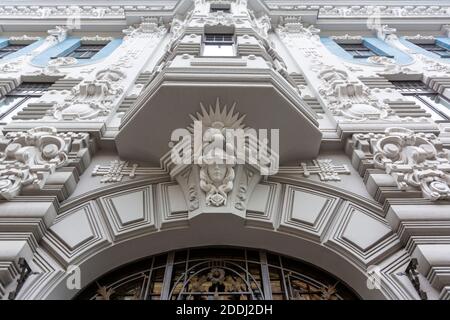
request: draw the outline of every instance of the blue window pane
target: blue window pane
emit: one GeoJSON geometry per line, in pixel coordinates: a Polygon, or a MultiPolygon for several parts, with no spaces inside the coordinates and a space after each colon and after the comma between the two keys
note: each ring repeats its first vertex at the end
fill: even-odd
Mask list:
{"type": "Polygon", "coordinates": [[[18,51],[26,47],[28,45],[8,45],[8,46],[1,48],[0,49],[0,59],[18,51]]]}

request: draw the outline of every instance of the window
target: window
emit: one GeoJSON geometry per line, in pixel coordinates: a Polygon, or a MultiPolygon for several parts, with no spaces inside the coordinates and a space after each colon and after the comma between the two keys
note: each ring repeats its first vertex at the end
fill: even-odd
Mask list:
{"type": "Polygon", "coordinates": [[[260,300],[264,299],[285,300],[355,300],[359,298],[345,284],[327,273],[313,266],[306,263],[262,250],[256,250],[240,248],[231,248],[215,247],[213,248],[196,248],[176,251],[158,255],[128,264],[105,275],[80,292],[76,298],[82,300],[229,300],[260,300]]]}
{"type": "Polygon", "coordinates": [[[6,116],[10,114],[20,106],[24,106],[24,105],[37,100],[39,98],[46,92],[52,83],[27,83],[23,83],[0,99],[0,119],[4,120],[6,116]]]}
{"type": "Polygon", "coordinates": [[[5,47],[1,48],[0,49],[0,59],[5,57],[22,49],[26,47],[28,45],[20,45],[10,44],[5,47]]]}
{"type": "Polygon", "coordinates": [[[450,58],[450,50],[440,45],[436,42],[432,44],[415,44],[422,48],[439,56],[442,58],[450,58]]]}
{"type": "Polygon", "coordinates": [[[430,112],[435,120],[446,120],[450,119],[450,101],[446,98],[425,85],[422,81],[390,81],[395,85],[397,89],[401,94],[425,109],[430,112]]]}
{"type": "MultiPolygon", "coordinates": [[[[380,54],[376,53],[371,49],[364,44],[365,43],[362,43],[358,44],[340,44],[341,47],[355,58],[368,58],[374,56],[380,56],[380,54]]],[[[385,56],[387,55],[382,55],[385,56]]],[[[391,57],[393,56],[388,56],[391,57]]]]}
{"type": "Polygon", "coordinates": [[[234,50],[233,45],[234,43],[232,34],[205,34],[204,39],[203,56],[234,56],[234,50]]]}
{"type": "Polygon", "coordinates": [[[83,44],[68,54],[67,57],[72,57],[78,59],[90,59],[102,49],[104,48],[104,45],[87,45],[83,44]]]}

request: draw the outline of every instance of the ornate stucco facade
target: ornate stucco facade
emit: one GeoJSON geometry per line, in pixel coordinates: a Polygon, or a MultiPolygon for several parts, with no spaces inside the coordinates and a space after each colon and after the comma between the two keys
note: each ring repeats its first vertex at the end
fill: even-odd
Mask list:
{"type": "MultiPolygon", "coordinates": [[[[157,298],[170,299],[175,295],[170,281],[179,250],[203,247],[247,248],[258,251],[261,276],[252,291],[227,274],[227,259],[204,275],[218,298],[220,290],[230,292],[239,287],[251,298],[271,299],[277,297],[276,287],[270,287],[271,253],[299,260],[325,272],[347,287],[340,296],[333,296],[336,285],[324,289],[318,285],[316,298],[409,299],[450,299],[450,5],[449,1],[302,1],[253,0],[83,1],[3,1],[0,5],[0,299],[71,299],[79,295],[89,298],[89,286],[110,271],[137,260],[164,254],[167,261],[157,298]],[[259,133],[246,139],[241,151],[225,143],[228,129],[259,133]],[[218,286],[225,279],[234,279],[233,290],[218,286]],[[269,149],[263,157],[248,158],[248,153],[269,149]],[[196,146],[195,129],[200,123],[202,141],[196,146]],[[260,137],[262,130],[268,130],[267,140],[260,137]],[[186,152],[193,144],[194,152],[186,152]]],[[[196,290],[192,278],[179,287],[192,297],[196,290]]],[[[110,299],[113,290],[105,284],[95,294],[110,299]]],[[[290,296],[284,288],[284,299],[303,298],[301,291],[290,296]]],[[[245,251],[246,262],[253,252],[245,251]]]]}

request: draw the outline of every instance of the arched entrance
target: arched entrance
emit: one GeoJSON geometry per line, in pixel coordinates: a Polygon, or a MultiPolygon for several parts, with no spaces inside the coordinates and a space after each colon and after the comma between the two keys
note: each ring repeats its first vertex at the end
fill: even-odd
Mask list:
{"type": "MultiPolygon", "coordinates": [[[[264,185],[269,195],[264,197],[257,193],[259,203],[252,204],[244,215],[239,216],[228,212],[208,212],[192,216],[173,206],[168,206],[165,199],[181,194],[174,189],[175,183],[151,179],[125,183],[116,187],[103,189],[67,203],[40,244],[32,265],[35,274],[30,275],[18,299],[72,299],[80,294],[81,290],[95,283],[94,290],[86,298],[93,298],[98,287],[95,281],[101,286],[112,285],[114,281],[100,281],[104,275],[136,261],[162,255],[166,265],[169,253],[184,252],[202,247],[223,246],[242,248],[251,248],[260,254],[260,249],[303,261],[334,275],[334,281],[326,281],[316,287],[319,291],[327,286],[346,283],[361,299],[414,299],[414,289],[406,277],[400,275],[409,263],[410,257],[401,247],[397,237],[378,213],[379,208],[363,202],[360,198],[342,193],[338,190],[304,181],[268,182],[264,185]],[[81,277],[80,288],[68,287],[74,267],[79,269],[81,277]],[[258,213],[259,204],[265,199],[267,203],[264,210],[258,213]],[[270,196],[271,187],[285,196],[270,196]],[[376,289],[367,282],[372,276],[376,278],[376,289]]],[[[268,296],[268,286],[262,286],[257,290],[256,282],[240,275],[239,270],[222,257],[220,266],[225,267],[225,277],[230,276],[236,281],[246,280],[245,287],[239,294],[254,299],[268,296]]],[[[171,295],[172,282],[164,282],[165,287],[163,299],[186,299],[192,287],[192,279],[174,279],[183,290],[171,295]]],[[[200,263],[194,270],[199,279],[207,277],[213,267],[211,255],[205,254],[204,264],[200,263]]],[[[295,295],[289,292],[288,287],[282,285],[282,298],[291,298],[295,295]]],[[[139,293],[139,297],[148,299],[148,295],[139,293]]],[[[142,270],[152,268],[147,264],[142,270]]],[[[216,287],[211,291],[214,297],[216,287]]]]}
{"type": "Polygon", "coordinates": [[[207,247],[172,251],[133,262],[123,266],[97,279],[81,291],[75,298],[80,299],[111,300],[158,300],[162,299],[177,300],[261,300],[265,299],[286,300],[335,300],[358,299],[358,297],[345,283],[326,272],[310,264],[294,259],[263,250],[250,249],[231,247],[207,247]]]}

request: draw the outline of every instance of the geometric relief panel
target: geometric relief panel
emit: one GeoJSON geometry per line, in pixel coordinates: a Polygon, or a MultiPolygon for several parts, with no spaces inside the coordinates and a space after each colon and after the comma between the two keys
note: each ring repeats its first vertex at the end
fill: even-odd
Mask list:
{"type": "Polygon", "coordinates": [[[96,206],[94,201],[89,202],[60,214],[55,220],[54,224],[49,228],[49,232],[43,237],[43,246],[48,248],[52,252],[53,252],[60,262],[65,266],[76,261],[78,256],[89,251],[96,251],[108,245],[109,241],[106,235],[98,208],[96,206]]]}
{"type": "Polygon", "coordinates": [[[281,191],[281,186],[279,183],[267,182],[262,182],[256,185],[248,201],[246,213],[246,225],[249,226],[274,228],[275,220],[278,208],[278,203],[281,191]]]}
{"type": "Polygon", "coordinates": [[[362,251],[366,251],[378,243],[383,240],[392,233],[390,228],[385,224],[368,216],[361,212],[355,209],[352,214],[342,235],[343,238],[359,248],[362,251]]]}
{"type": "Polygon", "coordinates": [[[90,240],[94,238],[94,232],[91,227],[88,219],[83,208],[80,208],[70,215],[65,219],[57,223],[50,227],[50,230],[63,242],[67,245],[70,250],[74,250],[83,244],[90,240]]]}
{"type": "Polygon", "coordinates": [[[397,235],[393,233],[387,222],[382,218],[369,210],[347,201],[346,201],[339,211],[328,240],[325,245],[331,247],[347,256],[363,267],[370,265],[385,258],[401,247],[397,235]]]}
{"type": "Polygon", "coordinates": [[[101,205],[110,230],[115,241],[131,236],[148,232],[155,231],[154,214],[153,205],[152,186],[145,186],[108,195],[100,198],[99,201],[101,205]]]}
{"type": "Polygon", "coordinates": [[[286,189],[281,220],[278,230],[298,234],[316,240],[320,240],[321,236],[338,204],[341,200],[337,197],[307,188],[289,185],[286,185],[286,189]]]}

